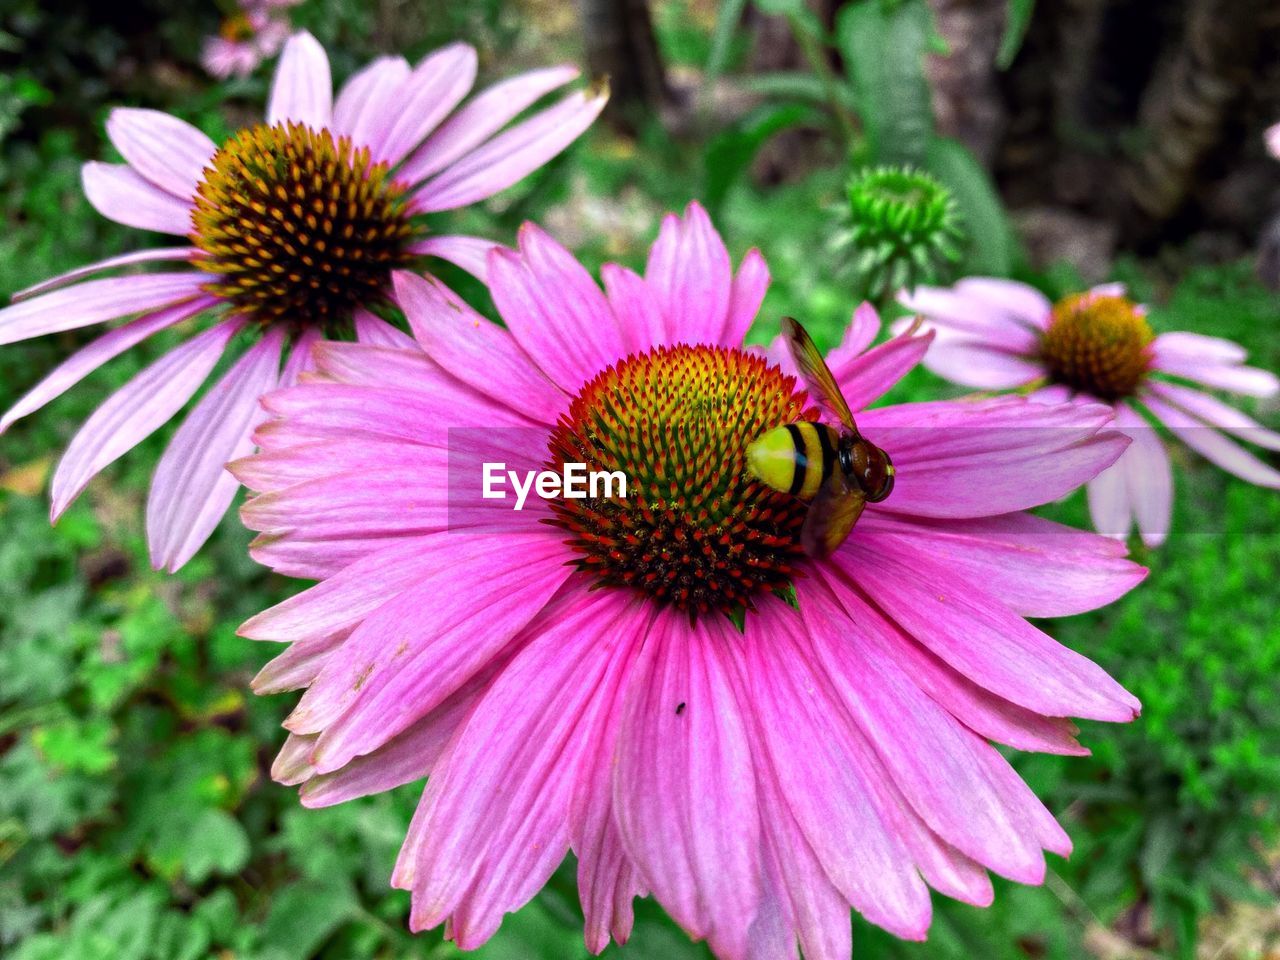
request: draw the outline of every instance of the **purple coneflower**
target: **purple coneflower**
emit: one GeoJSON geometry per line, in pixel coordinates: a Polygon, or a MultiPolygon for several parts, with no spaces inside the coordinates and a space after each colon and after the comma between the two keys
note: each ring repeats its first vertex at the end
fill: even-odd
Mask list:
{"type": "Polygon", "coordinates": [[[1126,298],[1123,286],[1114,283],[1067,297],[1055,304],[1029,285],[997,278],[969,278],[949,288],[919,287],[899,300],[907,308],[925,317],[937,335],[923,362],[933,372],[960,385],[983,390],[1032,389],[1031,399],[1053,403],[1075,400],[1108,404],[1115,412],[1115,425],[1134,441],[1118,462],[1088,483],[1088,501],[1096,530],[1124,538],[1135,523],[1145,544],[1158,547],[1168,535],[1172,509],[1173,474],[1166,448],[1147,417],[1155,419],[1186,445],[1226,471],[1260,486],[1280,487],[1280,474],[1228,437],[1234,436],[1270,450],[1280,450],[1280,436],[1201,388],[1257,397],[1276,396],[1280,383],[1272,373],[1244,365],[1247,352],[1233,341],[1186,332],[1152,333],[1144,307],[1126,298]]]}
{"type": "Polygon", "coordinates": [[[201,54],[201,62],[207,72],[219,79],[226,79],[232,76],[245,77],[252,73],[262,61],[276,54],[289,36],[291,26],[279,9],[292,4],[262,3],[249,1],[241,4],[240,9],[225,19],[218,34],[207,39],[201,54]]]}
{"type": "Polygon", "coordinates": [[[476,78],[476,52],[458,43],[432,53],[412,68],[401,57],[381,57],[348,80],[334,100],[327,57],[314,38],[303,32],[288,41],[277,70],[265,123],[240,131],[220,147],[193,126],[159,111],[120,108],[111,113],[106,131],[126,163],[87,163],[82,171],[86,195],[100,213],[122,224],[188,238],[191,245],[144,250],[78,269],[16,295],[20,302],[0,311],[0,345],[142,314],[89,344],[54,370],[0,420],[0,431],[51,401],[93,370],[159,330],[203,314],[215,322],[148,367],[100,406],[72,441],[52,480],[52,515],[56,520],[94,475],[183,409],[238,334],[250,345],[225,376],[203,396],[172,440],[154,476],[146,515],[152,563],[173,570],[185,563],[209,536],[239,488],[223,464],[250,453],[261,393],[292,381],[308,364],[313,341],[344,336],[377,341],[393,330],[366,309],[388,300],[391,272],[434,255],[483,276],[490,240],[430,234],[426,215],[471,204],[506,188],[559,153],[589,126],[607,95],[595,89],[580,91],[504,130],[526,108],[579,74],[569,65],[522,74],[492,87],[455,112],[476,78]],[[161,261],[182,262],[184,269],[91,280],[84,278],[116,267],[161,261]]]}
{"type": "Polygon", "coordinates": [[[769,283],[764,259],[752,250],[737,270],[701,207],[665,221],[643,277],[616,264],[603,267],[604,292],[566,250],[532,224],[521,229],[519,250],[490,253],[490,286],[505,329],[479,316],[436,281],[398,272],[394,281],[417,345],[317,344],[315,371],[264,401],[274,416],[257,430],[261,451],[232,468],[257,495],[243,509],[258,559],[284,573],[323,581],[244,624],[244,636],[291,644],[254,681],[259,694],[305,688],[273,774],[320,807],[430,776],[392,880],[412,892],[412,928],[445,927],[461,947],[474,948],[538,891],[571,849],[577,856],[587,944],[594,953],[630,933],[633,897],[650,892],[693,937],[706,938],[720,958],[794,958],[797,941],[809,960],[848,960],[851,907],[901,937],[923,939],[931,921],[930,887],[974,905],[992,901],[988,869],[1027,884],[1043,881],[1045,849],[1066,856],[1071,841],[994,746],[1082,755],[1070,717],[1126,722],[1139,703],[1097,666],[1026,622],[1025,616],[1066,616],[1111,602],[1144,576],[1119,543],[1020,513],[1084,483],[1119,456],[1127,439],[1104,430],[1106,406],[1049,406],[1015,398],[863,409],[919,361],[930,337],[906,335],[869,350],[880,321],[865,307],[829,363],[866,436],[893,456],[899,478],[891,498],[869,506],[843,547],[819,563],[800,552],[804,505],[748,477],[745,448],[768,429],[816,415],[794,378],[742,342],[769,283]],[[574,461],[630,477],[628,496],[478,505],[479,459],[561,470],[574,461]]]}

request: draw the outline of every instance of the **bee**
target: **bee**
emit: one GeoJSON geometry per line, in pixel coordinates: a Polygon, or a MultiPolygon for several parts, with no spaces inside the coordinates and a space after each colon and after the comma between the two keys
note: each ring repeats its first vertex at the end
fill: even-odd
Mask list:
{"type": "Polygon", "coordinates": [[[783,318],[782,327],[789,349],[810,395],[827,416],[841,424],[839,429],[822,422],[798,421],[770,430],[747,446],[747,471],[769,487],[811,503],[801,531],[801,545],[807,554],[821,558],[838,548],[850,533],[868,502],[881,502],[891,494],[894,484],[894,468],[888,454],[861,436],[848,405],[814,342],[803,327],[792,318],[783,318]]]}

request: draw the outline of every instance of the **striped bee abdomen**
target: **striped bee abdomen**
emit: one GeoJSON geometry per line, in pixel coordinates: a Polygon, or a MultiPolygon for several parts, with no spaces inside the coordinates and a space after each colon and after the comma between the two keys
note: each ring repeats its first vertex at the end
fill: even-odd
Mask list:
{"type": "Polygon", "coordinates": [[[773,489],[790,494],[804,500],[812,500],[837,466],[838,433],[828,425],[807,421],[798,421],[768,431],[747,448],[747,466],[750,473],[773,489]]]}

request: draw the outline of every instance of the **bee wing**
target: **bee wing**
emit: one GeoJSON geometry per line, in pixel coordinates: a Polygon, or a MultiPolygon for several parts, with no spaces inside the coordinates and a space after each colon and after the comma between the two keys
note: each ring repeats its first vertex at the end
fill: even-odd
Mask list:
{"type": "Polygon", "coordinates": [[[842,393],[816,345],[803,327],[793,318],[783,317],[782,328],[793,358],[810,395],[817,404],[854,434],[858,433],[852,413],[842,393]]]}
{"type": "Polygon", "coordinates": [[[810,505],[806,519],[801,530],[801,545],[806,553],[816,558],[826,557],[841,545],[848,536],[863,511],[866,501],[861,491],[851,488],[842,473],[835,471],[819,491],[810,505]]]}

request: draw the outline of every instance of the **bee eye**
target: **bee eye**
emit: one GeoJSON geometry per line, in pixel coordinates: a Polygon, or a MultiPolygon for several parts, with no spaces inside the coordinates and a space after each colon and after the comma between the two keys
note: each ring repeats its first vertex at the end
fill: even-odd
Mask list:
{"type": "Polygon", "coordinates": [[[894,484],[894,470],[890,457],[882,450],[867,443],[857,459],[863,468],[859,473],[859,483],[868,502],[880,502],[887,498],[892,491],[894,484]]]}

